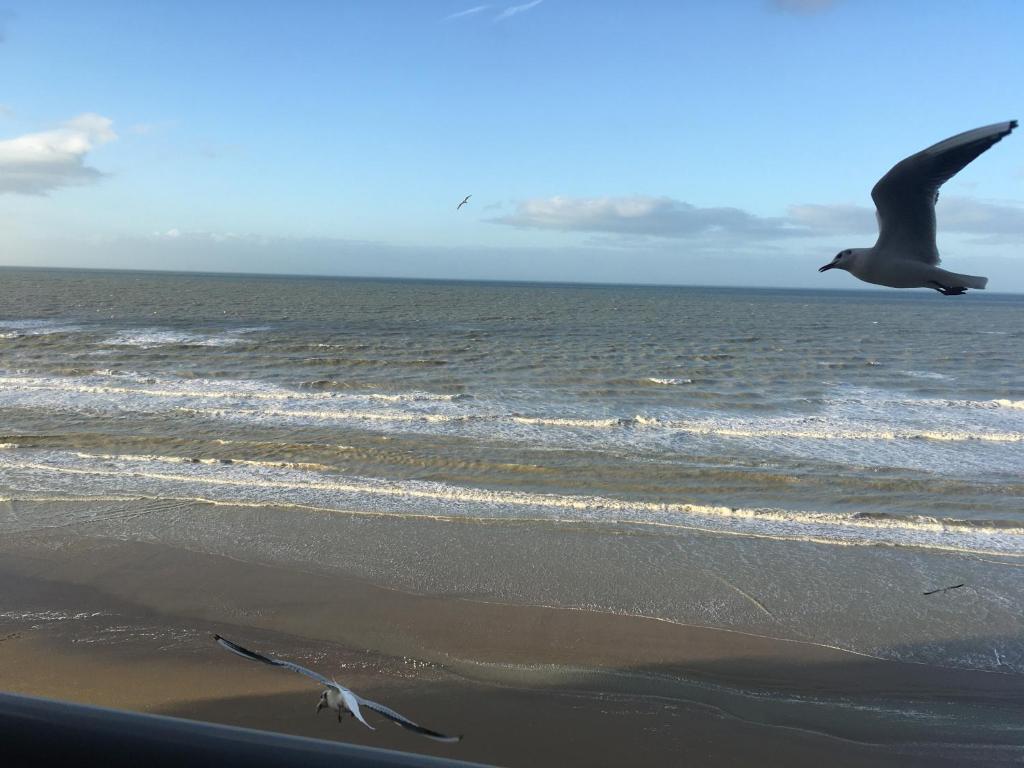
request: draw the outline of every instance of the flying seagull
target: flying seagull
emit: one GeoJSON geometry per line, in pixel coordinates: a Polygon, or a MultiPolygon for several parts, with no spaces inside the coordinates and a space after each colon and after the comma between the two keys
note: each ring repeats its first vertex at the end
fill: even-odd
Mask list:
{"type": "Polygon", "coordinates": [[[944,593],[956,589],[963,587],[966,584],[963,583],[955,585],[936,589],[922,593],[926,596],[938,593],[944,593]]]}
{"type": "Polygon", "coordinates": [[[463,205],[467,204],[472,195],[468,195],[458,204],[457,209],[458,211],[463,205]]]}
{"type": "Polygon", "coordinates": [[[927,287],[949,296],[963,294],[969,288],[984,289],[988,278],[954,273],[938,268],[940,261],[936,245],[936,225],[935,208],[939,187],[981,154],[1010,133],[1019,124],[1015,120],[995,124],[962,133],[940,142],[899,162],[873,188],[871,194],[876,207],[880,232],[874,247],[848,249],[840,252],[830,263],[820,268],[819,272],[836,268],[846,270],[865,282],[896,288],[927,287]]]}
{"type": "Polygon", "coordinates": [[[215,633],[214,638],[218,644],[230,651],[245,658],[266,664],[292,670],[315,680],[327,689],[322,693],[316,708],[317,714],[322,709],[327,708],[337,711],[338,722],[341,723],[343,714],[348,713],[371,730],[375,730],[363,717],[361,707],[374,711],[402,727],[438,741],[447,742],[461,742],[462,736],[447,736],[421,726],[382,704],[360,697],[351,690],[316,672],[289,661],[274,658],[251,651],[215,633]]]}

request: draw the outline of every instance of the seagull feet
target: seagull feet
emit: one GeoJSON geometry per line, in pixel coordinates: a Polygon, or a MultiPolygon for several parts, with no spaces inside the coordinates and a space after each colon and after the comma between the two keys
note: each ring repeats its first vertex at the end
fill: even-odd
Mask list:
{"type": "Polygon", "coordinates": [[[964,287],[951,287],[945,286],[935,281],[929,281],[931,287],[932,287],[943,295],[950,296],[963,295],[968,289],[964,287]]]}

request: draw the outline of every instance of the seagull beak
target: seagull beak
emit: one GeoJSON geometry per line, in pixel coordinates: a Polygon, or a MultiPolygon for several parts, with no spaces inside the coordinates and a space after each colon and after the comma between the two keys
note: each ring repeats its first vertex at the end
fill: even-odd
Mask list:
{"type": "Polygon", "coordinates": [[[835,261],[834,261],[819,268],[818,272],[822,272],[835,268],[835,261]]]}
{"type": "Polygon", "coordinates": [[[321,700],[323,699],[319,700],[316,708],[316,712],[317,714],[326,706],[323,700],[321,700]]]}

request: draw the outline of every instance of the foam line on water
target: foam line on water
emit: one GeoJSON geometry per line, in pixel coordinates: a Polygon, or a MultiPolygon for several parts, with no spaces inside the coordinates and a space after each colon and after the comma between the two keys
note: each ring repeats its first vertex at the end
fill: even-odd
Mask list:
{"type": "Polygon", "coordinates": [[[343,402],[356,399],[394,403],[417,402],[448,402],[464,398],[463,396],[414,391],[394,394],[388,393],[365,393],[351,394],[331,392],[317,392],[293,390],[271,384],[242,380],[213,380],[159,379],[132,372],[107,371],[97,371],[89,377],[56,377],[0,376],[0,393],[33,392],[104,395],[133,395],[141,398],[164,399],[228,399],[235,400],[332,401],[343,402]],[[109,379],[120,380],[118,384],[109,384],[109,379]]]}
{"type": "Polygon", "coordinates": [[[502,399],[430,392],[314,391],[249,380],[160,378],[112,372],[87,376],[0,375],[0,408],[101,418],[151,414],[190,417],[199,420],[232,421],[242,426],[322,429],[340,425],[373,432],[466,437],[491,442],[509,442],[566,449],[693,452],[737,441],[742,449],[845,464],[894,467],[973,476],[1024,471],[1024,454],[1000,448],[1024,443],[1024,409],[1017,400],[964,401],[910,400],[879,391],[844,391],[811,413],[770,413],[752,417],[684,405],[653,408],[644,413],[609,414],[600,405],[577,399],[554,399],[541,392],[507,392],[502,399]],[[945,446],[958,445],[955,456],[945,446]]]}
{"type": "Polygon", "coordinates": [[[1007,526],[965,525],[923,516],[891,517],[862,516],[772,508],[746,508],[681,502],[670,503],[463,486],[433,481],[393,480],[327,473],[302,465],[284,466],[270,462],[206,463],[183,462],[182,457],[99,454],[38,449],[0,451],[0,463],[7,487],[35,492],[56,491],[81,494],[85,488],[100,496],[113,492],[155,496],[211,496],[223,502],[256,502],[282,505],[301,504],[337,510],[500,520],[540,519],[555,522],[653,525],[778,538],[822,541],[833,544],[900,545],[1004,555],[1024,555],[1024,529],[1007,526]]]}

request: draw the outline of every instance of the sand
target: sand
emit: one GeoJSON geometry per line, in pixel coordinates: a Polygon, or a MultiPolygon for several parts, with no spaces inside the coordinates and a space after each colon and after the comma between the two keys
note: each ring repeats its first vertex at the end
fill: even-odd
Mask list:
{"type": "Polygon", "coordinates": [[[409,594],[333,573],[266,566],[166,546],[50,533],[0,542],[0,689],[16,692],[509,766],[720,765],[990,765],[1019,759],[1024,753],[1019,730],[980,732],[970,725],[1017,712],[1024,703],[1024,677],[877,660],[830,648],[635,617],[409,594]],[[226,653],[211,641],[214,631],[250,647],[313,666],[433,729],[466,735],[459,745],[436,744],[381,721],[376,732],[314,712],[319,689],[300,676],[252,664],[226,653]],[[952,713],[948,720],[892,716],[916,708],[952,713]]]}

